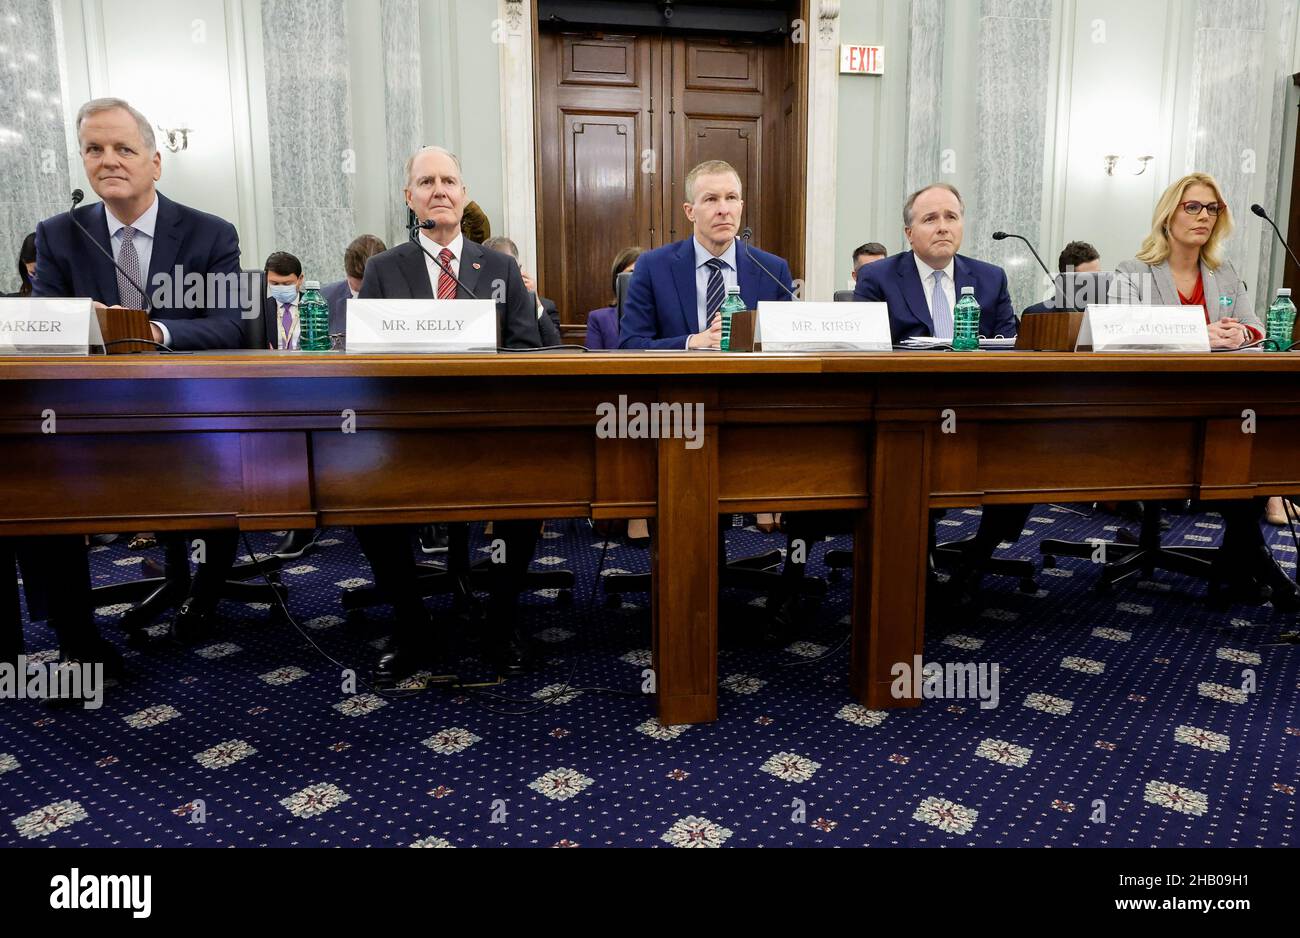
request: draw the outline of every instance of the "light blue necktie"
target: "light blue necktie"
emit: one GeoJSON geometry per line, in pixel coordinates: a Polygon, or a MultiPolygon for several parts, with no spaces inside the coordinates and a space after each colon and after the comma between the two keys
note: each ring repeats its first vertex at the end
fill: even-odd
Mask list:
{"type": "Polygon", "coordinates": [[[954,332],[954,325],[952,313],[949,302],[943,287],[943,283],[945,275],[945,271],[937,271],[933,274],[934,286],[932,297],[932,317],[934,324],[933,338],[952,340],[954,332]]]}

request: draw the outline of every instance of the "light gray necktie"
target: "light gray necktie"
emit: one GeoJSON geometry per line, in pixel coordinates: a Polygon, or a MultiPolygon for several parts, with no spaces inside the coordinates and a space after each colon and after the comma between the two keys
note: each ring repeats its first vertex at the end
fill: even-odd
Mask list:
{"type": "Polygon", "coordinates": [[[144,309],[144,297],[131,282],[142,283],[139,257],[133,239],[137,232],[134,228],[126,226],[120,229],[121,246],[118,261],[130,279],[120,271],[117,272],[120,305],[129,309],[144,309]]]}
{"type": "Polygon", "coordinates": [[[933,337],[941,339],[953,339],[954,325],[952,311],[943,286],[945,271],[935,271],[933,275],[934,283],[931,308],[934,326],[933,337]]]}

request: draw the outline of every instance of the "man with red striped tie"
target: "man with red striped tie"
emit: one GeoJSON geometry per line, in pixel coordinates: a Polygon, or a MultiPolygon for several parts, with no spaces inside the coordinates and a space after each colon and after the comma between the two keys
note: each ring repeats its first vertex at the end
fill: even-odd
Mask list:
{"type": "MultiPolygon", "coordinates": [[[[497,308],[500,345],[507,349],[530,349],[542,346],[534,304],[515,259],[464,239],[460,226],[468,198],[459,158],[441,147],[424,147],[407,162],[405,200],[422,225],[417,239],[374,256],[367,262],[359,299],[494,299],[497,308]]],[[[376,666],[375,677],[380,684],[394,683],[422,668],[455,664],[447,659],[447,644],[423,603],[412,546],[412,528],[382,524],[354,529],[374,573],[377,587],[393,607],[397,620],[393,641],[376,666]]],[[[537,521],[496,521],[493,538],[505,541],[504,563],[492,563],[488,633],[484,644],[493,663],[503,676],[521,673],[528,668],[528,648],[515,620],[517,602],[541,527],[537,521]]]]}

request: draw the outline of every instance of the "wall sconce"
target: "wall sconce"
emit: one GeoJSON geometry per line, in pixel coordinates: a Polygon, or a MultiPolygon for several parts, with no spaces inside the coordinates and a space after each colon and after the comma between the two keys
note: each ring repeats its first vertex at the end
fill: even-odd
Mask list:
{"type": "Polygon", "coordinates": [[[187,127],[173,128],[168,128],[158,125],[157,129],[163,133],[166,148],[174,154],[188,149],[188,136],[193,130],[187,127]]]}
{"type": "Polygon", "coordinates": [[[1144,174],[1149,164],[1155,157],[1147,156],[1128,158],[1114,154],[1104,156],[1105,173],[1109,176],[1114,176],[1116,168],[1122,161],[1127,161],[1131,174],[1137,176],[1144,174]]]}

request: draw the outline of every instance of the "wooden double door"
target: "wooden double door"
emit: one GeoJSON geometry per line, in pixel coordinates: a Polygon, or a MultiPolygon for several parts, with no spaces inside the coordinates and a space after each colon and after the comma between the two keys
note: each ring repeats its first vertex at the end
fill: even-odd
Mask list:
{"type": "Polygon", "coordinates": [[[804,45],[789,41],[723,40],[651,34],[586,34],[544,31],[538,37],[537,131],[539,272],[541,293],[556,300],[569,336],[579,335],[590,310],[611,304],[611,264],[619,250],[635,245],[648,250],[692,235],[683,211],[685,175],[700,161],[724,159],[739,171],[746,205],[743,224],[753,227],[753,244],[787,258],[797,279],[802,273],[805,173],[804,45]]]}

